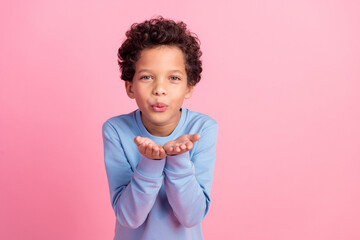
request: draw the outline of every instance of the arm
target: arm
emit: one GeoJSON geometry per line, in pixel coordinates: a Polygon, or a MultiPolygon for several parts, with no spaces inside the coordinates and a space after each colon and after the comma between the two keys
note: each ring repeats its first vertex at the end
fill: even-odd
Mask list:
{"type": "Polygon", "coordinates": [[[170,156],[168,154],[164,170],[165,174],[165,188],[168,199],[175,215],[178,219],[180,223],[186,227],[193,227],[201,222],[209,210],[210,198],[210,192],[213,176],[217,135],[218,128],[217,123],[203,130],[196,151],[191,159],[188,151],[178,155],[170,156]]]}
{"type": "Polygon", "coordinates": [[[121,225],[131,228],[138,228],[146,219],[148,214],[152,208],[163,181],[163,170],[165,163],[165,158],[156,161],[141,155],[139,162],[135,170],[133,171],[125,155],[121,141],[114,127],[108,122],[104,122],[103,128],[104,157],[110,192],[111,201],[116,217],[121,225]]]}

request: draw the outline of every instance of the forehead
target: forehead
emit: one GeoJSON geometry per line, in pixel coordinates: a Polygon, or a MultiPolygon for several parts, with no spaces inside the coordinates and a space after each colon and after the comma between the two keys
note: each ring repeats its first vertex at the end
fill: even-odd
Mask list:
{"type": "Polygon", "coordinates": [[[183,71],[185,70],[185,59],[184,55],[182,51],[179,47],[175,46],[162,45],[154,48],[147,48],[141,51],[140,56],[138,60],[135,65],[137,71],[144,69],[158,70],[165,69],[173,69],[171,70],[177,69],[183,71]]]}

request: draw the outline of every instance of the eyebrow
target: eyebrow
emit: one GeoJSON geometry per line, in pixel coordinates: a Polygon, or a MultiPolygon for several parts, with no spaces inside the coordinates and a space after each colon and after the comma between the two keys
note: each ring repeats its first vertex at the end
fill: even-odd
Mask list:
{"type": "MultiPolygon", "coordinates": [[[[170,70],[169,73],[178,73],[183,74],[183,72],[179,70],[170,70]]],[[[146,69],[142,69],[137,72],[139,74],[142,72],[151,72],[151,70],[146,69]]]]}

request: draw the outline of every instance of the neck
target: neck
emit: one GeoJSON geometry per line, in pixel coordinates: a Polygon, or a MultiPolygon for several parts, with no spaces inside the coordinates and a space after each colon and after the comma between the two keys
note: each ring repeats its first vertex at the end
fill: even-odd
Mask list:
{"type": "Polygon", "coordinates": [[[142,113],[140,111],[141,118],[144,126],[151,135],[161,137],[165,137],[170,135],[174,130],[178,124],[179,121],[181,117],[181,111],[179,110],[178,114],[174,120],[170,122],[165,124],[161,124],[155,125],[153,123],[146,121],[143,117],[142,113]]]}

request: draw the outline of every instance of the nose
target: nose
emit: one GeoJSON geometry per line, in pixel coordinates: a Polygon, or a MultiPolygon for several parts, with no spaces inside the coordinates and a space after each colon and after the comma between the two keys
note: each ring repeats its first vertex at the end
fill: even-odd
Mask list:
{"type": "Polygon", "coordinates": [[[166,91],[167,93],[165,83],[157,82],[154,86],[153,90],[153,94],[158,96],[165,95],[166,95],[166,91]]]}

